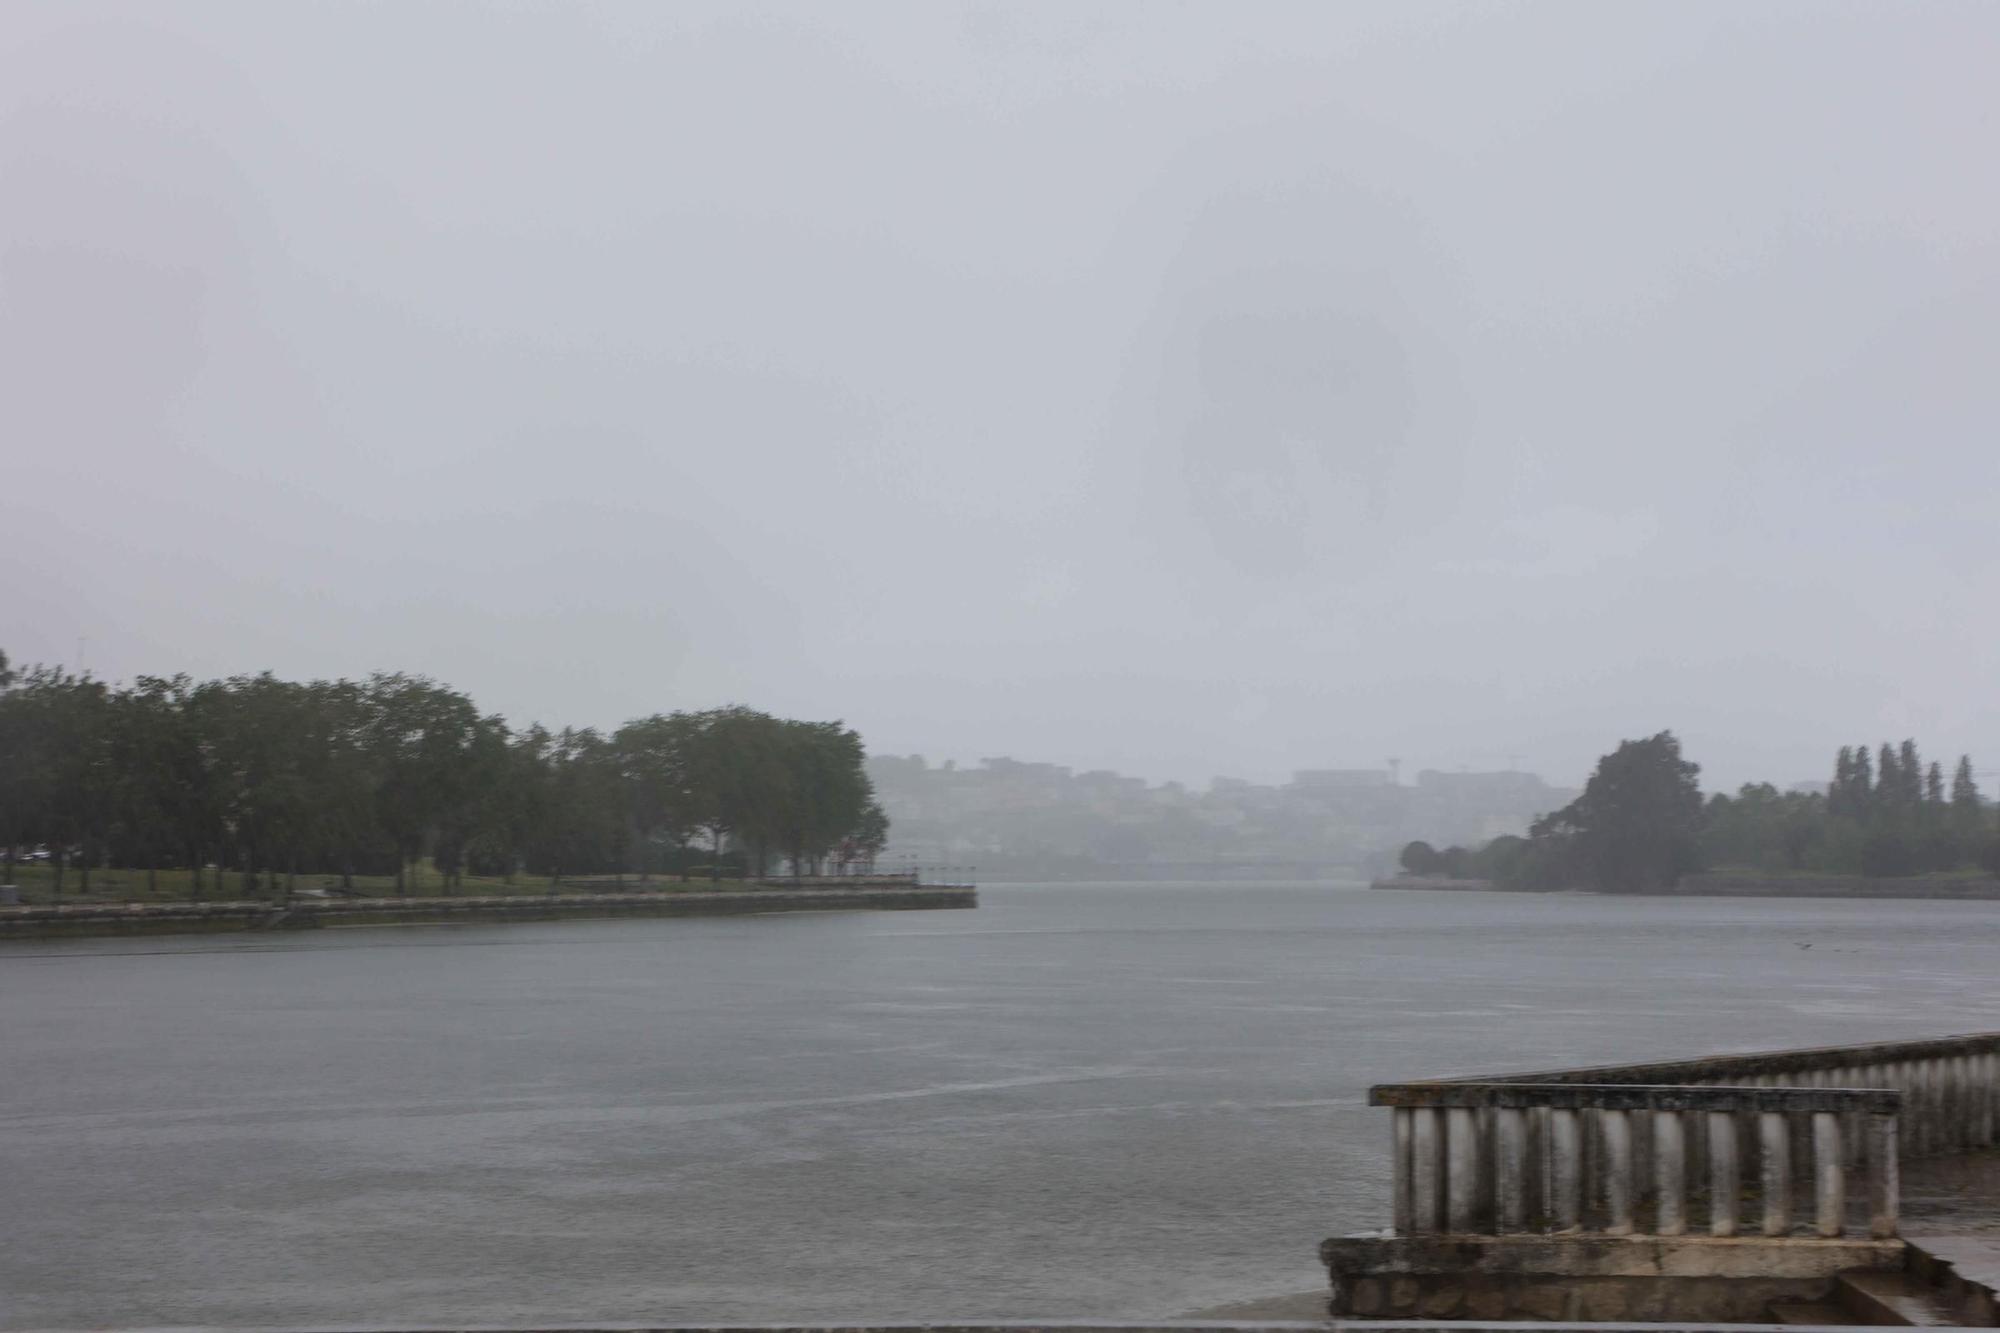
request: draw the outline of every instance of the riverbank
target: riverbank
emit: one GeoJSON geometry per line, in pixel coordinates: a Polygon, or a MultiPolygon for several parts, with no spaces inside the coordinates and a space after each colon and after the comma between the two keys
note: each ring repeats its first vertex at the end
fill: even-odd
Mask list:
{"type": "Polygon", "coordinates": [[[1406,875],[1372,880],[1368,886],[1372,889],[1394,889],[1471,892],[1507,892],[1494,881],[1485,879],[1406,875]]]}
{"type": "Polygon", "coordinates": [[[977,891],[969,886],[894,885],[859,887],[815,887],[765,886],[719,890],[683,890],[541,896],[338,899],[297,899],[289,903],[234,901],[187,903],[94,903],[0,908],[0,941],[98,936],[304,930],[331,927],[505,923],[617,917],[707,916],[799,912],[969,909],[977,906],[977,891]]]}

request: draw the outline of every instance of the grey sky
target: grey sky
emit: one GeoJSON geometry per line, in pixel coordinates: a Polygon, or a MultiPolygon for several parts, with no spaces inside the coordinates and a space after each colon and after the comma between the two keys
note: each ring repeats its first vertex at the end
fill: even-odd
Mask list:
{"type": "Polygon", "coordinates": [[[1675,727],[1712,782],[1821,776],[1837,743],[1905,736],[2000,767],[2000,179],[1994,172],[2000,8],[1992,5],[815,5],[15,4],[0,9],[0,421],[8,464],[0,645],[20,660],[86,660],[98,674],[427,671],[515,719],[581,723],[730,701],[855,724],[876,750],[1042,759],[1194,781],[1315,766],[1526,767],[1572,782],[1617,738],[1675,727]]]}

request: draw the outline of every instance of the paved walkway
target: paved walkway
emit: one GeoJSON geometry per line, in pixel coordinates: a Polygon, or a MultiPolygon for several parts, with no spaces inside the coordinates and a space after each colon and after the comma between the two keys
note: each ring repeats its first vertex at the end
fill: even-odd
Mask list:
{"type": "Polygon", "coordinates": [[[1913,1243],[1953,1265],[1961,1276],[2000,1291],[2000,1150],[1911,1162],[1902,1166],[1903,1234],[1913,1243]]]}

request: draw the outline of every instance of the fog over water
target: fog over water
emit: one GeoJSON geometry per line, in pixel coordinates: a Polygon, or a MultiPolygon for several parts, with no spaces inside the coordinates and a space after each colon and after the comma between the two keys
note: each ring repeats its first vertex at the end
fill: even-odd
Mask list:
{"type": "Polygon", "coordinates": [[[1361,1104],[1370,1081],[2000,1028],[1991,964],[2000,934],[1989,904],[1376,893],[1327,885],[1065,886],[988,887],[978,912],[820,915],[21,944],[0,948],[7,1077],[0,1084],[0,1162],[9,1222],[0,1254],[0,1326],[369,1325],[1162,1316],[1315,1287],[1318,1240],[1386,1220],[1387,1115],[1361,1104]]]}
{"type": "Polygon", "coordinates": [[[1939,753],[2000,753],[1993,509],[2000,277],[1993,143],[2000,9],[1987,4],[760,4],[301,5],[13,0],[0,22],[0,410],[10,493],[0,643],[16,660],[83,662],[101,675],[427,671],[516,720],[603,725],[656,710],[742,701],[787,716],[845,718],[881,753],[1020,757],[1192,782],[1404,760],[1409,770],[1522,767],[1572,786],[1616,739],[1677,727],[1714,784],[1824,777],[1835,744],[1916,734],[1939,753]]]}

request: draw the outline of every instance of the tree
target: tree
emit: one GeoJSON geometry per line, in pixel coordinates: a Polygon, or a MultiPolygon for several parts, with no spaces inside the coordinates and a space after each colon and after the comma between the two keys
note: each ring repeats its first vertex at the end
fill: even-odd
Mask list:
{"type": "Polygon", "coordinates": [[[1769,783],[1744,784],[1734,798],[1719,793],[1710,798],[1705,810],[1701,838],[1702,858],[1705,864],[1738,865],[1770,871],[1802,870],[1823,839],[1826,813],[1835,801],[1831,790],[1826,798],[1803,792],[1781,792],[1769,783]]]}
{"type": "Polygon", "coordinates": [[[406,868],[421,856],[425,839],[435,829],[441,817],[465,801],[463,761],[482,720],[469,698],[423,677],[377,673],[366,686],[371,713],[367,746],[377,773],[377,817],[396,853],[396,892],[407,893],[406,868]]]}
{"type": "Polygon", "coordinates": [[[697,713],[688,759],[689,818],[692,825],[707,835],[711,848],[711,881],[719,877],[725,838],[735,838],[745,849],[747,870],[756,845],[756,872],[762,874],[762,848],[769,846],[770,810],[778,798],[773,788],[779,775],[772,761],[775,719],[751,709],[734,706],[697,713]]]}
{"type": "Polygon", "coordinates": [[[115,697],[114,760],[119,775],[120,841],[124,863],[144,862],[150,891],[156,889],[157,868],[182,862],[190,868],[191,896],[199,897],[203,854],[220,841],[220,818],[192,682],[185,675],[165,678],[143,676],[115,697]]]}
{"type": "Polygon", "coordinates": [[[1670,730],[1645,739],[1625,741],[1612,753],[1601,758],[1582,795],[1569,806],[1535,823],[1530,840],[1560,845],[1566,851],[1567,870],[1592,887],[1605,891],[1642,891],[1671,886],[1684,874],[1699,868],[1702,802],[1697,780],[1699,766],[1682,758],[1679,742],[1670,730]]]}
{"type": "Polygon", "coordinates": [[[860,737],[839,723],[787,720],[742,707],[634,718],[608,738],[590,729],[511,731],[502,717],[480,714],[467,696],[421,676],[378,674],[365,681],[285,681],[268,672],[203,682],[147,676],[122,689],[54,667],[19,672],[0,654],[0,855],[9,867],[19,845],[46,843],[52,852],[54,893],[60,895],[66,870],[108,865],[143,868],[155,889],[159,869],[182,861],[191,868],[191,894],[201,896],[203,865],[240,872],[245,893],[275,892],[302,873],[336,871],[350,888],[356,873],[395,873],[398,891],[408,892],[411,866],[429,855],[449,891],[462,886],[465,873],[637,873],[647,879],[670,852],[686,875],[686,843],[697,828],[709,834],[718,864],[729,841],[760,874],[778,854],[800,875],[837,856],[843,865],[871,862],[887,840],[887,821],[865,772],[860,737]]]}
{"type": "Polygon", "coordinates": [[[1955,770],[1950,790],[1950,803],[1955,815],[1971,824],[1976,824],[1982,807],[1980,794],[1975,780],[1969,755],[1961,755],[1955,770]]]}
{"type": "Polygon", "coordinates": [[[1398,860],[1404,871],[1415,876],[1432,876],[1441,872],[1443,860],[1439,852],[1428,842],[1417,840],[1409,843],[1401,850],[1398,860]]]}
{"type": "Polygon", "coordinates": [[[1857,816],[1865,803],[1857,798],[1855,761],[1852,747],[1843,744],[1837,754],[1834,775],[1827,792],[1828,813],[1833,818],[1847,818],[1857,816]]]}
{"type": "Polygon", "coordinates": [[[626,811],[631,824],[639,878],[645,883],[652,867],[652,851],[657,841],[669,841],[677,851],[684,847],[695,823],[689,789],[689,766],[700,721],[686,713],[658,714],[628,722],[611,737],[625,797],[626,811]]]}
{"type": "Polygon", "coordinates": [[[838,722],[785,721],[778,724],[777,756],[783,775],[776,787],[780,798],[773,806],[772,839],[790,862],[793,876],[816,872],[837,845],[858,828],[873,799],[873,789],[863,766],[865,756],[859,735],[838,722]]]}
{"type": "Polygon", "coordinates": [[[889,823],[886,813],[878,803],[870,801],[856,827],[843,841],[837,853],[841,869],[845,871],[853,866],[866,871],[872,870],[876,861],[887,842],[889,823]]]}

